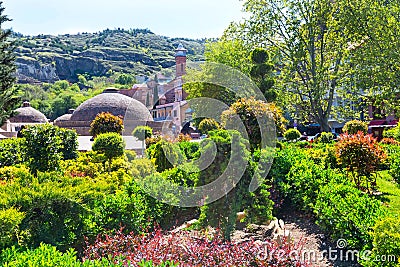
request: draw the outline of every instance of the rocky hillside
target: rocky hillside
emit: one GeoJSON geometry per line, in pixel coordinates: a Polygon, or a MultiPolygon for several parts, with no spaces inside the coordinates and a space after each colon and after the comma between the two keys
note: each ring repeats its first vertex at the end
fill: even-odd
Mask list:
{"type": "Polygon", "coordinates": [[[128,73],[138,75],[146,75],[174,65],[174,50],[181,42],[188,51],[188,59],[194,61],[203,60],[204,46],[205,40],[196,40],[177,38],[172,38],[156,35],[149,30],[133,29],[129,30],[118,29],[114,30],[107,30],[97,33],[84,33],[73,35],[68,34],[55,36],[48,35],[26,36],[14,34],[18,47],[16,51],[17,56],[18,76],[19,83],[51,82],[62,80],[77,81],[77,74],[87,74],[91,76],[106,76],[114,72],[128,73]]]}

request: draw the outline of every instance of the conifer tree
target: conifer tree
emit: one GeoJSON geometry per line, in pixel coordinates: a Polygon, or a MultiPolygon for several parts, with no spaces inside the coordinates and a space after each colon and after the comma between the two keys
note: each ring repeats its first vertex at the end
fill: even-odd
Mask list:
{"type": "Polygon", "coordinates": [[[15,50],[15,43],[9,40],[11,34],[11,30],[7,30],[3,29],[3,24],[10,20],[7,16],[3,14],[5,9],[3,6],[3,2],[0,1],[0,126],[10,117],[17,106],[18,102],[18,98],[14,84],[16,80],[15,75],[16,70],[14,48],[15,50]]]}

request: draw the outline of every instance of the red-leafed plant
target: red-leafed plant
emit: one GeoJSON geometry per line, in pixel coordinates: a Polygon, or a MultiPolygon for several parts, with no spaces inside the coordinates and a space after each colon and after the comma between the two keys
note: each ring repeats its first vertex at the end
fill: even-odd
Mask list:
{"type": "Polygon", "coordinates": [[[370,189],[370,184],[374,185],[375,181],[371,179],[373,174],[375,173],[379,165],[386,157],[386,156],[383,150],[378,144],[376,139],[371,135],[365,134],[360,131],[355,134],[343,134],[339,137],[339,141],[336,145],[336,155],[340,164],[347,169],[359,189],[370,189]]]}
{"type": "Polygon", "coordinates": [[[302,256],[302,243],[294,244],[288,238],[284,238],[279,242],[267,241],[263,242],[259,241],[247,241],[236,243],[225,241],[220,234],[210,234],[191,231],[183,231],[175,233],[164,233],[160,230],[156,230],[152,233],[144,235],[125,235],[120,231],[113,236],[98,237],[92,245],[88,245],[84,252],[84,260],[92,260],[106,258],[121,262],[127,266],[137,266],[129,264],[136,264],[144,259],[150,261],[156,264],[167,261],[178,263],[178,266],[192,267],[197,266],[207,266],[211,267],[218,266],[283,266],[288,267],[293,266],[300,267],[309,265],[295,256],[297,255],[302,256]]]}

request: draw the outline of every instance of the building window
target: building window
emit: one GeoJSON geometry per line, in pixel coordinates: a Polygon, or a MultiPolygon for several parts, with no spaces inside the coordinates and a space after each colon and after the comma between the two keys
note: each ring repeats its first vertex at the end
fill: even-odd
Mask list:
{"type": "Polygon", "coordinates": [[[179,116],[177,114],[177,110],[174,110],[174,117],[175,117],[179,116]]]}

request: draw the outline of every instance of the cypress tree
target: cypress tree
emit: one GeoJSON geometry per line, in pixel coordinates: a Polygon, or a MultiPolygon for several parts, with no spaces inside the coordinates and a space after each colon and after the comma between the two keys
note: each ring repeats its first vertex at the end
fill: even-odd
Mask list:
{"type": "Polygon", "coordinates": [[[14,42],[10,40],[12,32],[8,29],[3,29],[3,24],[8,21],[12,21],[3,13],[5,9],[3,6],[3,2],[0,1],[0,127],[12,114],[13,116],[13,111],[17,108],[18,100],[16,89],[14,86],[16,80],[15,73],[16,72],[15,57],[14,51],[16,47],[14,42]]]}

